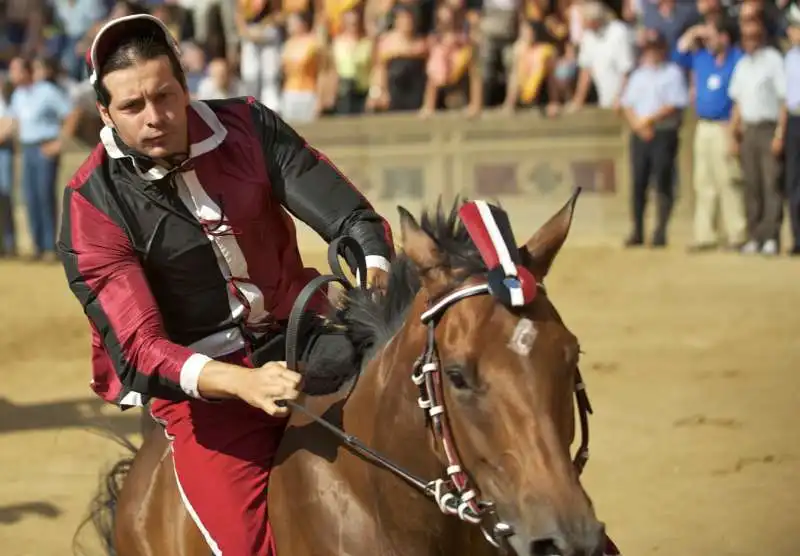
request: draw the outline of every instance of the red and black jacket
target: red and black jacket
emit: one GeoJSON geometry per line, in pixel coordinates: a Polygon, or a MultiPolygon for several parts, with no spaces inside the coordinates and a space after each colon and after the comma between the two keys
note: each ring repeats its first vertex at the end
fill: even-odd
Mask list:
{"type": "Polygon", "coordinates": [[[191,103],[189,110],[190,159],[170,171],[127,149],[110,128],[103,128],[100,142],[66,187],[58,249],[71,289],[81,303],[92,327],[93,389],[99,396],[124,408],[145,403],[149,397],[178,400],[197,396],[197,376],[207,360],[237,351],[258,338],[269,324],[286,319],[298,292],[319,272],[304,266],[298,250],[291,213],[329,241],[346,234],[355,238],[367,254],[367,266],[387,268],[394,251],[388,224],[331,163],[269,109],[250,98],[191,103]]]}

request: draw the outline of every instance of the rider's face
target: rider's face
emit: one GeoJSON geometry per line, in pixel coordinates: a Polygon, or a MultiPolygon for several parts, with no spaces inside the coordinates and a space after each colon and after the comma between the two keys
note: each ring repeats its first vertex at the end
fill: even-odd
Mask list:
{"type": "Polygon", "coordinates": [[[190,97],[173,74],[168,56],[162,56],[151,60],[137,62],[131,67],[111,72],[102,79],[110,95],[111,100],[108,109],[98,106],[105,124],[115,129],[124,143],[136,151],[153,158],[161,158],[188,152],[187,108],[190,97]]]}

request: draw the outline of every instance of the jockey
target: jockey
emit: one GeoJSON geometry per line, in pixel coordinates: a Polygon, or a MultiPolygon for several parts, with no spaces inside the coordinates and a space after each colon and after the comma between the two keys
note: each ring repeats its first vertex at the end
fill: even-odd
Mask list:
{"type": "MultiPolygon", "coordinates": [[[[111,20],[96,35],[89,54],[92,83],[103,122],[99,143],[66,186],[58,250],[70,287],[85,311],[92,329],[93,390],[105,400],[125,409],[150,403],[152,416],[164,425],[171,443],[180,494],[186,507],[214,553],[229,556],[262,556],[275,552],[267,522],[266,489],[270,466],[286,423],[285,411],[275,401],[297,398],[301,376],[274,359],[282,359],[281,335],[297,294],[319,272],[302,264],[291,214],[306,223],[328,242],[346,234],[356,239],[366,255],[367,283],[382,288],[394,250],[389,225],[326,158],[270,109],[251,98],[191,102],[176,43],[164,24],[150,15],[134,15],[111,20]]],[[[305,337],[303,358],[310,369],[316,359],[352,365],[353,348],[342,334],[315,323],[315,333],[305,337]]],[[[322,294],[310,305],[316,313],[326,310],[322,294]]]]}

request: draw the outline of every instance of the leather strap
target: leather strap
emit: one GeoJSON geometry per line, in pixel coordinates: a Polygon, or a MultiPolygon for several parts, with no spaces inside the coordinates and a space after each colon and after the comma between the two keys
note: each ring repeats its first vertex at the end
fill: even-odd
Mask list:
{"type": "Polygon", "coordinates": [[[355,287],[345,274],[339,260],[340,255],[346,257],[346,249],[350,249],[350,254],[355,260],[356,266],[362,283],[362,287],[366,288],[366,260],[362,248],[355,239],[349,236],[341,236],[330,243],[328,251],[328,262],[333,274],[319,276],[310,281],[301,291],[298,295],[291,310],[286,329],[286,362],[289,369],[299,372],[300,344],[303,320],[309,304],[316,293],[325,286],[331,283],[338,282],[348,291],[355,287]]]}

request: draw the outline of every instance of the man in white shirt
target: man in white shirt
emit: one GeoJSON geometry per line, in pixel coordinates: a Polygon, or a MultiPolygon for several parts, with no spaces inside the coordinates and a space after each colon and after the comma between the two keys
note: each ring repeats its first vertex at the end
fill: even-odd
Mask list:
{"type": "Polygon", "coordinates": [[[580,71],[575,95],[569,109],[575,111],[584,105],[592,82],[597,92],[599,106],[605,108],[617,107],[628,76],[635,66],[635,58],[631,33],[624,23],[614,18],[607,8],[598,2],[593,0],[583,5],[583,13],[584,29],[579,48],[578,64],[580,71]]]}
{"type": "Polygon", "coordinates": [[[777,255],[779,251],[779,240],[783,209],[780,179],[783,144],[786,122],[786,81],[783,57],[779,51],[766,43],[765,27],[762,21],[757,19],[744,22],[741,26],[741,43],[745,54],[737,64],[732,75],[728,92],[734,103],[731,126],[733,148],[739,151],[745,186],[745,204],[748,240],[742,252],[751,254],[759,251],[767,255],[777,255]]]}
{"type": "Polygon", "coordinates": [[[201,100],[207,100],[224,99],[247,95],[242,83],[232,75],[227,60],[223,58],[216,58],[209,63],[207,70],[207,74],[200,82],[198,86],[197,98],[201,100]]]}

